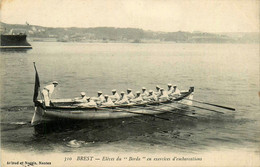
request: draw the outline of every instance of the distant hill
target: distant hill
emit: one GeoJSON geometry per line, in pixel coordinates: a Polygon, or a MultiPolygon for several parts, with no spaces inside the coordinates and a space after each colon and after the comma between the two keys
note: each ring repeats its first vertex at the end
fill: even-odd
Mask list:
{"type": "Polygon", "coordinates": [[[185,32],[181,31],[175,32],[162,32],[148,31],[140,29],[134,28],[123,28],[107,27],[85,28],[78,28],[74,27],[66,28],[55,28],[32,25],[6,24],[1,22],[1,33],[26,33],[29,39],[37,41],[44,41],[47,39],[54,39],[55,41],[66,42],[93,42],[97,41],[106,42],[131,42],[135,43],[150,42],[165,42],[188,43],[259,43],[259,33],[217,33],[195,32],[185,32]]]}

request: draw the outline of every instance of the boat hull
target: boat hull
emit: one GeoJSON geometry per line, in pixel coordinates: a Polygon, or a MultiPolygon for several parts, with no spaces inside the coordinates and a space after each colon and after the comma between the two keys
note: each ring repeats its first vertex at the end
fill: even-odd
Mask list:
{"type": "MultiPolygon", "coordinates": [[[[35,107],[35,111],[31,123],[32,125],[36,125],[45,122],[59,120],[63,119],[78,120],[96,120],[113,119],[133,117],[139,116],[152,115],[156,115],[165,113],[170,112],[178,107],[183,104],[188,105],[192,105],[192,101],[186,100],[184,99],[176,101],[159,102],[146,104],[130,105],[119,106],[107,107],[87,108],[83,108],[68,106],[72,104],[72,99],[64,99],[60,100],[51,100],[56,105],[62,105],[55,107],[49,107],[43,108],[45,107],[39,106],[35,107]]],[[[191,92],[184,98],[189,99],[193,99],[193,92],[191,92]]]]}

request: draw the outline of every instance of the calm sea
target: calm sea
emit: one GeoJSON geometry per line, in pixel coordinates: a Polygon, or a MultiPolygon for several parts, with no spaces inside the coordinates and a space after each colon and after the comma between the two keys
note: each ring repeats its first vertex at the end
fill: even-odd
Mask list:
{"type": "MultiPolygon", "coordinates": [[[[1,143],[2,149],[15,151],[64,152],[94,152],[105,151],[136,152],[166,151],[171,152],[198,152],[210,150],[234,149],[238,148],[259,151],[260,136],[259,123],[260,119],[259,108],[259,44],[176,44],[172,43],[158,44],[106,43],[76,43],[32,42],[33,49],[26,52],[2,52],[0,57],[1,69],[1,143]],[[96,92],[100,90],[107,94],[111,94],[111,90],[115,88],[119,91],[126,91],[127,88],[131,88],[135,91],[140,90],[144,85],[148,89],[155,89],[156,84],[165,88],[168,83],[176,84],[181,89],[187,89],[191,86],[195,87],[195,99],[236,108],[236,112],[217,108],[213,108],[226,114],[222,114],[190,107],[184,113],[195,117],[198,119],[171,114],[161,115],[172,118],[173,122],[147,117],[143,117],[105,121],[83,122],[63,127],[55,124],[43,133],[39,133],[30,123],[34,111],[32,99],[33,95],[35,73],[32,62],[36,63],[42,87],[54,80],[60,82],[53,95],[53,98],[73,98],[79,96],[80,91],[85,91],[88,96],[96,96],[96,92]]],[[[210,106],[195,104],[202,107],[212,108],[210,106]]]]}

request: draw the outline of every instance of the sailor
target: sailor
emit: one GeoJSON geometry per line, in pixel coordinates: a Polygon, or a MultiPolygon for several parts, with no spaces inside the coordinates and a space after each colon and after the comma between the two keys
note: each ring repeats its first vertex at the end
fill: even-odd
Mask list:
{"type": "Polygon", "coordinates": [[[45,107],[46,106],[50,106],[50,98],[55,88],[58,84],[58,83],[57,81],[53,81],[52,84],[45,86],[41,93],[42,93],[42,94],[44,98],[45,107]]]}
{"type": "Polygon", "coordinates": [[[129,102],[127,96],[126,97],[125,92],[121,92],[121,96],[119,101],[118,101],[114,103],[118,105],[123,104],[128,104],[129,102]]]}
{"type": "Polygon", "coordinates": [[[143,98],[148,96],[149,94],[144,86],[143,88],[142,86],[142,94],[141,95],[143,98]]]}
{"type": "Polygon", "coordinates": [[[167,93],[168,95],[172,94],[173,90],[172,84],[168,84],[168,88],[167,93]]]}
{"type": "Polygon", "coordinates": [[[99,105],[104,102],[105,102],[105,99],[103,95],[102,91],[98,91],[97,94],[98,96],[93,98],[94,100],[94,102],[95,100],[98,105],[99,105]]]}
{"type": "Polygon", "coordinates": [[[103,96],[105,97],[105,102],[102,103],[102,106],[113,106],[114,104],[110,97],[107,95],[103,96]]]}
{"type": "Polygon", "coordinates": [[[140,92],[141,91],[137,91],[136,93],[136,97],[135,98],[130,100],[131,102],[136,103],[142,103],[143,101],[143,99],[140,92]]]}
{"type": "Polygon", "coordinates": [[[160,93],[160,89],[161,89],[159,85],[156,86],[156,91],[153,93],[157,96],[159,96],[161,92],[160,93]]]}
{"type": "Polygon", "coordinates": [[[74,102],[87,102],[87,98],[86,100],[87,96],[86,98],[86,93],[84,92],[79,93],[81,94],[81,97],[78,97],[74,99],[74,102]]]}
{"type": "Polygon", "coordinates": [[[159,101],[167,101],[168,99],[168,95],[166,91],[165,92],[163,88],[161,88],[160,91],[161,92],[159,97],[159,101]]]}
{"type": "Polygon", "coordinates": [[[153,90],[149,90],[149,95],[148,96],[144,98],[144,100],[151,101],[157,101],[158,99],[158,97],[154,94],[153,90]]]}
{"type": "Polygon", "coordinates": [[[177,96],[181,95],[180,91],[177,87],[177,85],[174,85],[173,88],[174,88],[171,95],[172,96],[176,97],[177,96]]]}
{"type": "Polygon", "coordinates": [[[78,106],[81,107],[97,107],[97,105],[93,98],[87,97],[86,98],[87,102],[86,103],[82,103],[78,106]]]}
{"type": "Polygon", "coordinates": [[[135,97],[133,93],[132,94],[132,89],[127,89],[127,96],[128,100],[134,99],[135,97]]]}
{"type": "Polygon", "coordinates": [[[117,93],[116,89],[113,89],[112,91],[112,95],[110,97],[113,102],[118,101],[120,98],[119,94],[117,93]]]}

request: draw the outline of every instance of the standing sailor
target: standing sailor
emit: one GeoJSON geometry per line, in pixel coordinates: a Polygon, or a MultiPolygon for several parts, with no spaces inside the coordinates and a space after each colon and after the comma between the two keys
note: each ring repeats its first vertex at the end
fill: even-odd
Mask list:
{"type": "Polygon", "coordinates": [[[110,97],[107,95],[103,96],[105,97],[105,102],[101,104],[103,105],[101,106],[113,106],[114,104],[110,97]]]}
{"type": "Polygon", "coordinates": [[[149,94],[146,90],[146,88],[144,87],[142,87],[142,94],[141,95],[143,98],[148,96],[149,94]]]}
{"type": "Polygon", "coordinates": [[[127,96],[126,97],[125,92],[121,92],[121,96],[119,101],[118,101],[114,103],[118,105],[123,104],[128,104],[129,102],[127,96]]]}
{"type": "Polygon", "coordinates": [[[142,103],[143,101],[143,99],[140,92],[141,91],[137,91],[136,93],[136,97],[135,98],[130,100],[131,102],[136,103],[142,103]]]}
{"type": "Polygon", "coordinates": [[[44,98],[45,107],[46,106],[50,106],[50,98],[55,88],[58,84],[58,83],[57,81],[53,81],[52,84],[45,86],[43,90],[42,89],[42,94],[44,98]]]}
{"type": "Polygon", "coordinates": [[[119,100],[120,98],[119,94],[117,93],[116,89],[113,89],[112,92],[113,95],[110,96],[111,100],[114,102],[119,100]]]}
{"type": "Polygon", "coordinates": [[[127,96],[128,100],[130,100],[135,98],[134,94],[133,94],[131,89],[127,89],[127,96]]]}

